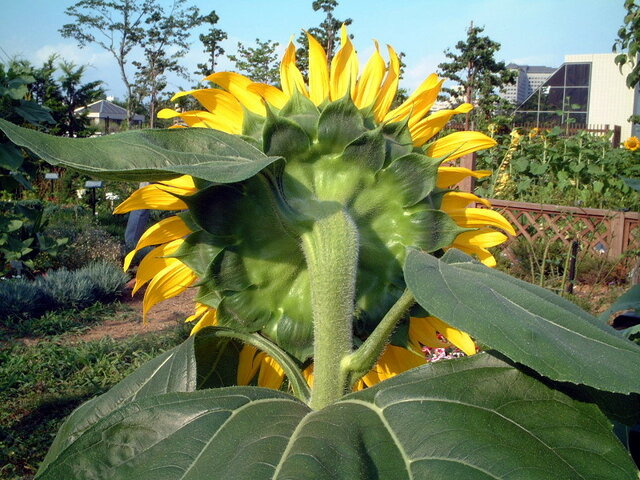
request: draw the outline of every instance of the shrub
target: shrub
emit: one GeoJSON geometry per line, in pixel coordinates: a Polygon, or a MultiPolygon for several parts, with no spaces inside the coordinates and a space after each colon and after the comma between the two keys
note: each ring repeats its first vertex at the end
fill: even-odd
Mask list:
{"type": "Polygon", "coordinates": [[[62,269],[48,273],[32,282],[21,279],[11,279],[0,282],[0,310],[5,318],[4,322],[10,326],[15,323],[14,317],[18,319],[25,319],[41,316],[44,312],[70,308],[80,309],[85,308],[97,302],[111,302],[120,296],[129,277],[118,266],[104,261],[90,264],[83,268],[73,271],[62,269]]]}
{"type": "Polygon", "coordinates": [[[94,261],[105,261],[114,264],[120,265],[123,257],[123,246],[118,240],[110,235],[104,230],[97,228],[92,228],[81,233],[74,238],[68,247],[60,254],[60,260],[65,267],[72,270],[80,268],[94,261]]]}
{"type": "Polygon", "coordinates": [[[20,316],[37,316],[42,314],[50,304],[50,299],[46,296],[45,292],[34,283],[25,279],[8,279],[0,281],[0,311],[2,315],[7,317],[20,316]]]}

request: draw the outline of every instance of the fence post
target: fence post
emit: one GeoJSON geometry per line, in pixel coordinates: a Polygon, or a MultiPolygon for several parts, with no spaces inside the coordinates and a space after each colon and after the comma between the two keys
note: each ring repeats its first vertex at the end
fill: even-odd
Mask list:
{"type": "MultiPolygon", "coordinates": [[[[464,156],[460,158],[460,166],[471,170],[475,170],[476,162],[476,154],[475,152],[464,156]]],[[[470,176],[457,183],[460,189],[460,190],[464,192],[473,193],[475,186],[475,178],[470,176]]]]}
{"type": "Polygon", "coordinates": [[[616,212],[610,221],[609,226],[611,233],[611,242],[608,253],[609,257],[615,259],[622,255],[624,248],[624,237],[625,217],[624,212],[616,212]]]}
{"type": "Polygon", "coordinates": [[[617,148],[620,146],[621,138],[621,126],[619,125],[614,125],[614,131],[612,139],[612,144],[613,148],[617,148]]]}

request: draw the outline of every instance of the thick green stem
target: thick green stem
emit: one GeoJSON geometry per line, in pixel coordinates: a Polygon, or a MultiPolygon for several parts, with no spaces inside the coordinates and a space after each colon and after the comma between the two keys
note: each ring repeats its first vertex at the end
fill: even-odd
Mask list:
{"type": "Polygon", "coordinates": [[[348,215],[340,209],[331,213],[315,222],[312,230],[302,236],[302,245],[309,271],[314,328],[314,381],[311,397],[311,408],[320,409],[338,400],[344,395],[348,380],[341,369],[341,361],[352,352],[352,326],[357,268],[358,238],[356,226],[348,215]]]}
{"type": "Polygon", "coordinates": [[[371,334],[358,349],[343,360],[342,365],[342,369],[345,375],[347,375],[351,384],[355,383],[361,377],[371,370],[382,353],[391,335],[397,324],[410,307],[415,303],[415,299],[410,291],[407,288],[402,295],[387,313],[371,334]]]}

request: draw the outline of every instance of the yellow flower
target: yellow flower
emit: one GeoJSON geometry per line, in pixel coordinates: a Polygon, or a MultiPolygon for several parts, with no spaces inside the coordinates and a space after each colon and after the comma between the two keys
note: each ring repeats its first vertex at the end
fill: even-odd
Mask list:
{"type": "MultiPolygon", "coordinates": [[[[188,127],[217,129],[232,134],[242,134],[246,120],[256,115],[266,117],[271,109],[280,110],[295,95],[302,95],[318,106],[350,96],[357,108],[368,112],[378,124],[406,122],[412,144],[423,149],[428,156],[450,162],[470,153],[494,146],[497,142],[480,132],[456,132],[431,141],[454,115],[466,113],[472,109],[471,104],[463,104],[455,109],[429,113],[439,94],[443,80],[432,74],[398,107],[391,109],[398,88],[400,65],[399,58],[391,46],[387,47],[389,61],[385,63],[377,43],[373,54],[360,74],[356,51],[343,27],[341,33],[341,47],[329,64],[324,48],[309,34],[309,73],[307,84],[296,64],[294,43],[288,45],[280,66],[280,81],[282,88],[255,82],[237,73],[217,72],[205,78],[221,88],[189,90],[174,95],[173,100],[186,95],[193,96],[204,109],[181,112],[165,108],[158,113],[159,118],[180,118],[188,127]]],[[[172,257],[190,230],[178,216],[173,216],[151,227],[128,257],[125,266],[129,265],[136,252],[145,246],[158,245],[140,264],[136,290],[149,281],[144,302],[144,314],[159,301],[181,292],[196,281],[196,274],[177,258],[172,257]]],[[[510,224],[498,213],[488,209],[466,207],[471,203],[481,203],[489,206],[488,202],[471,194],[452,191],[444,195],[441,208],[459,225],[468,230],[460,234],[450,246],[474,255],[489,266],[495,265],[495,260],[487,249],[505,241],[507,237],[498,230],[515,234],[510,224]]],[[[412,319],[410,334],[413,349],[389,346],[374,369],[362,380],[367,386],[426,361],[415,345],[426,345],[427,332],[437,332],[469,354],[474,353],[471,338],[435,319],[412,319]],[[457,344],[464,337],[464,347],[457,344]]],[[[178,197],[197,193],[197,188],[190,176],[183,177],[140,189],[117,208],[118,213],[142,208],[182,211],[187,205],[178,197]]],[[[241,355],[238,381],[248,383],[259,370],[258,384],[278,388],[282,382],[282,370],[273,359],[247,345],[241,355]]],[[[478,178],[491,174],[486,171],[472,171],[449,163],[439,167],[436,182],[439,188],[448,189],[469,175],[478,178]]],[[[215,309],[198,306],[196,313],[187,320],[197,323],[191,333],[216,322],[215,309]]],[[[308,369],[305,375],[312,380],[312,372],[308,369]]]]}
{"type": "Polygon", "coordinates": [[[624,146],[627,150],[634,151],[640,148],[640,140],[635,136],[631,136],[633,137],[629,137],[624,143],[624,146]]]}
{"type": "Polygon", "coordinates": [[[528,135],[531,140],[540,134],[540,129],[536,127],[535,127],[531,129],[528,135]]]}

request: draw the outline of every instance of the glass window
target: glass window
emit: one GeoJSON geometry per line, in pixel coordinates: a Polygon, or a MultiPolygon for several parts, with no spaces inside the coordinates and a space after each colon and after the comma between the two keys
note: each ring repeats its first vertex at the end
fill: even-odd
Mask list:
{"type": "Polygon", "coordinates": [[[573,120],[572,124],[578,126],[585,126],[587,122],[587,114],[585,113],[579,113],[571,112],[567,114],[568,118],[573,120]]]}
{"type": "Polygon", "coordinates": [[[563,66],[555,72],[545,83],[545,85],[552,86],[562,86],[564,85],[565,77],[565,66],[563,66]]]}
{"type": "Polygon", "coordinates": [[[549,87],[545,86],[540,88],[540,111],[549,111],[562,110],[563,106],[563,101],[564,89],[559,87],[549,87]]]}
{"type": "Polygon", "coordinates": [[[567,65],[566,86],[589,86],[590,64],[586,63],[584,64],[571,64],[567,65]]]}
{"type": "Polygon", "coordinates": [[[588,88],[573,87],[575,88],[567,88],[565,94],[565,110],[570,111],[575,111],[586,112],[588,109],[588,88]]]}
{"type": "Polygon", "coordinates": [[[562,121],[562,117],[560,114],[553,112],[542,112],[539,116],[539,120],[540,126],[552,126],[559,125],[562,121]]]}
{"type": "Polygon", "coordinates": [[[527,100],[518,107],[518,111],[523,111],[538,110],[539,106],[538,101],[539,103],[539,92],[534,92],[527,100]]]}

